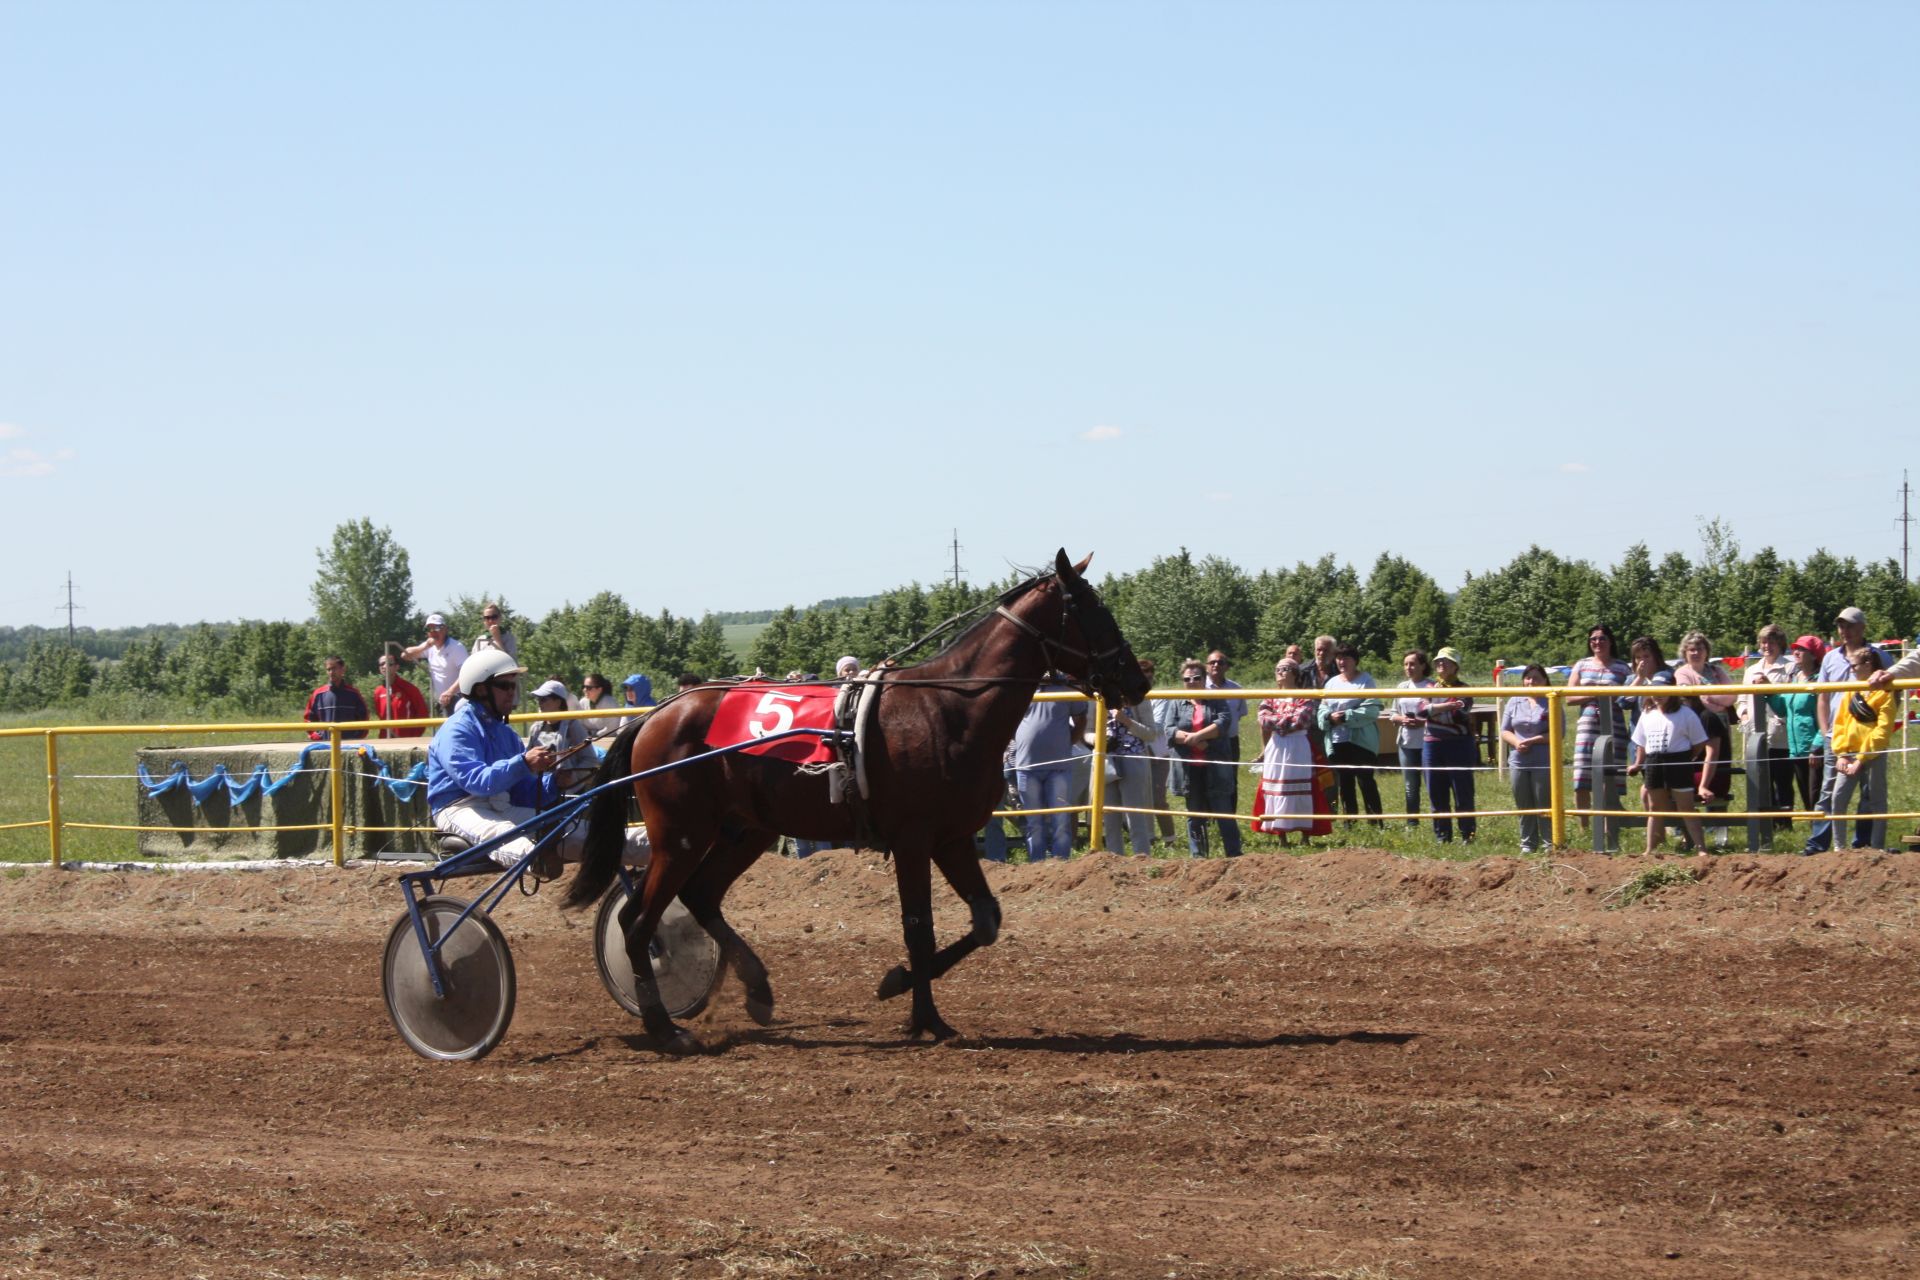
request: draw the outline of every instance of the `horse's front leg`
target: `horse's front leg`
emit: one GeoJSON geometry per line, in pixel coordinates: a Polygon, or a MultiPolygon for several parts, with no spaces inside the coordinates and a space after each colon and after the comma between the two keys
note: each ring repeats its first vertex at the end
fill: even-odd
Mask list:
{"type": "Polygon", "coordinates": [[[929,858],[923,850],[906,851],[895,847],[894,858],[898,891],[900,896],[903,928],[912,980],[912,1010],[908,1030],[910,1035],[930,1034],[936,1041],[951,1038],[957,1034],[938,1014],[932,997],[931,976],[935,960],[935,937],[931,913],[931,867],[929,858]]]}
{"type": "MultiPolygon", "coordinates": [[[[968,934],[936,952],[930,969],[925,970],[929,981],[937,980],[978,947],[993,944],[997,939],[1002,918],[999,904],[990,891],[969,834],[942,841],[936,848],[935,861],[951,887],[969,905],[973,927],[968,934]]],[[[890,999],[910,990],[915,974],[924,970],[916,964],[911,970],[908,966],[896,966],[883,977],[877,992],[879,999],[890,999]]]]}

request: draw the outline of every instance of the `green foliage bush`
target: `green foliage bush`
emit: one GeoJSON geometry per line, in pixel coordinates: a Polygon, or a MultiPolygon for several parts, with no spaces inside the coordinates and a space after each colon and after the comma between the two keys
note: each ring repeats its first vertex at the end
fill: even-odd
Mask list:
{"type": "MultiPolygon", "coordinates": [[[[1291,645],[1325,632],[1355,643],[1375,672],[1391,673],[1406,648],[1452,644],[1465,652],[1469,678],[1484,678],[1493,661],[1563,663],[1584,655],[1587,627],[1605,621],[1621,639],[1652,633],[1672,652],[1682,632],[1700,628],[1722,653],[1745,649],[1762,623],[1824,635],[1840,607],[1866,609],[1874,637],[1909,636],[1920,623],[1920,593],[1891,560],[1864,565],[1819,549],[1797,564],[1767,548],[1745,557],[1728,527],[1718,520],[1703,524],[1699,558],[1671,553],[1655,564],[1645,544],[1634,544],[1606,571],[1532,545],[1501,568],[1469,576],[1452,597],[1411,561],[1383,553],[1364,577],[1332,555],[1252,574],[1220,556],[1196,557],[1184,547],[1135,573],[1106,576],[1099,586],[1139,655],[1155,657],[1167,675],[1177,659],[1226,648],[1244,684],[1291,645]]],[[[327,600],[331,621],[208,623],[82,634],[72,647],[63,631],[0,627],[0,712],[85,706],[94,718],[150,719],[140,708],[226,717],[279,719],[297,716],[325,652],[343,649],[363,688],[371,688],[380,642],[421,638],[405,550],[363,521],[341,526],[323,562],[314,598],[327,600]],[[381,615],[364,624],[346,625],[362,598],[381,615]],[[356,574],[380,578],[379,591],[355,587],[356,574]]],[[[527,619],[498,594],[457,595],[436,606],[464,642],[478,633],[481,602],[499,602],[520,640],[520,656],[537,680],[557,675],[575,689],[583,672],[646,673],[663,690],[684,670],[708,676],[748,671],[828,673],[843,652],[870,663],[903,647],[943,620],[986,601],[1020,576],[982,587],[912,584],[863,599],[772,611],[743,660],[728,648],[720,614],[694,619],[637,611],[612,591],[527,619]]]]}

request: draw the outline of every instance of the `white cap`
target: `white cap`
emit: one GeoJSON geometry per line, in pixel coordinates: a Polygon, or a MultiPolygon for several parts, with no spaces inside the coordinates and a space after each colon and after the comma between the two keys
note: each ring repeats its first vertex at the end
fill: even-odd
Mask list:
{"type": "Polygon", "coordinates": [[[428,615],[425,620],[425,625],[429,627],[438,626],[445,627],[447,624],[443,615],[436,612],[428,615]]]}
{"type": "Polygon", "coordinates": [[[550,679],[542,684],[533,691],[533,695],[536,700],[547,697],[569,698],[568,690],[562,682],[556,679],[550,679]]]}

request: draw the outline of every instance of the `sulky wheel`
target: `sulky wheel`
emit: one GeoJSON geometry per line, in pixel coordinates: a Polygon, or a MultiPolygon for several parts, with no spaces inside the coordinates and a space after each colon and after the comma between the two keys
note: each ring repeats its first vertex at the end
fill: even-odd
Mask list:
{"type": "MultiPolygon", "coordinates": [[[[402,1038],[416,1053],[434,1060],[469,1061],[483,1057],[501,1041],[513,1016],[516,992],[515,970],[507,941],[488,915],[477,911],[453,930],[437,954],[445,994],[437,996],[409,912],[403,911],[390,929],[385,946],[382,975],[388,1013],[402,1038]]],[[[431,895],[420,902],[421,918],[430,940],[446,935],[469,903],[449,895],[431,895]]]]}
{"type": "MultiPolygon", "coordinates": [[[[659,923],[650,951],[655,979],[663,1005],[675,1020],[694,1017],[704,1010],[722,977],[720,948],[676,898],[669,903],[659,923]]],[[[640,1014],[632,967],[627,956],[624,933],[618,917],[629,897],[623,884],[617,882],[602,902],[595,919],[596,962],[603,981],[612,997],[634,1017],[640,1014]]]]}

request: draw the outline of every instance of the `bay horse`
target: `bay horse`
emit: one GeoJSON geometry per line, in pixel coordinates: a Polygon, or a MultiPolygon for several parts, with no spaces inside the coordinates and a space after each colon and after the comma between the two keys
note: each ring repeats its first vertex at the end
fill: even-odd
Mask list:
{"type": "MultiPolygon", "coordinates": [[[[645,1030],[665,1051],[692,1052],[699,1042],[671,1020],[658,994],[647,951],[663,911],[676,895],[714,940],[745,989],[748,1012],[763,1025],[772,1019],[773,996],[765,965],[722,916],[721,902],[730,885],[782,835],[852,844],[856,839],[892,853],[909,967],[888,974],[881,995],[913,992],[908,1034],[943,1040],[956,1034],[936,1011],[930,983],[975,948],[995,941],[1002,916],[974,852],[973,837],[1004,797],[1003,756],[1039,684],[1053,670],[1112,705],[1136,705],[1150,687],[1114,618],[1084,576],[1091,554],[1075,566],[1061,549],[1052,570],[1029,578],[978,609],[985,615],[933,657],[914,666],[883,669],[863,753],[870,794],[860,805],[865,831],[856,828],[855,804],[831,802],[827,777],[770,756],[732,752],[635,780],[632,788],[649,833],[652,855],[637,892],[621,916],[645,1030]],[[942,951],[935,951],[930,868],[935,865],[971,910],[972,932],[942,951]]],[[[611,745],[594,786],[711,752],[706,733],[729,686],[695,688],[664,701],[654,713],[625,727],[611,745]]],[[[591,802],[582,858],[563,906],[591,905],[608,888],[619,864],[627,812],[626,789],[611,786],[591,802]]]]}

